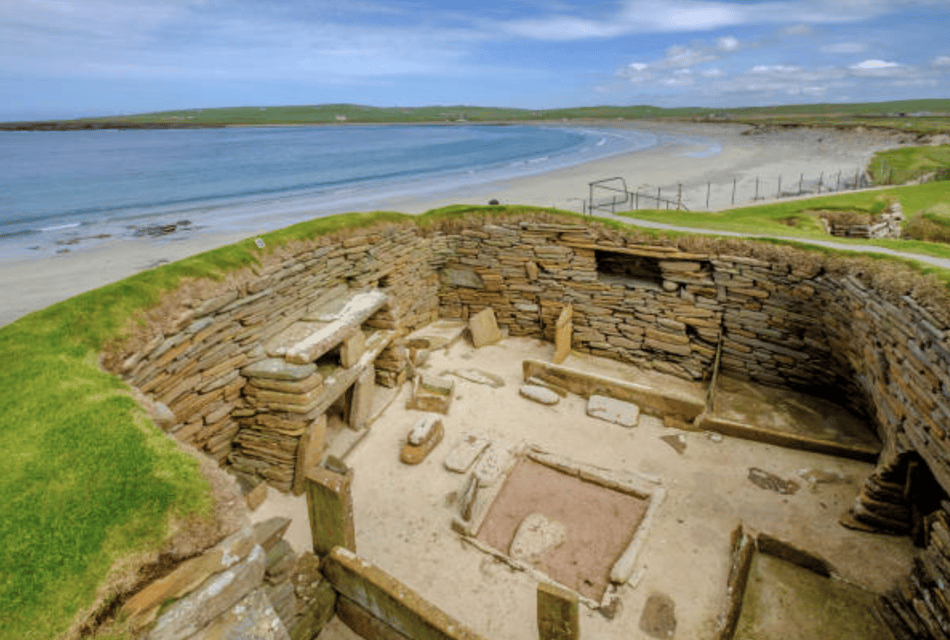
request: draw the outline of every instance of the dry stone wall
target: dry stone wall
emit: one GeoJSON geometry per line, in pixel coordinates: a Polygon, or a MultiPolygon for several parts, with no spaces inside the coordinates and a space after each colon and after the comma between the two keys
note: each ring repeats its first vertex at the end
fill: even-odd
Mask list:
{"type": "Polygon", "coordinates": [[[688,251],[629,238],[610,230],[572,225],[525,222],[483,226],[463,231],[446,239],[449,250],[440,266],[440,309],[443,316],[466,318],[490,305],[512,335],[538,335],[553,341],[558,316],[566,304],[573,305],[574,349],[697,380],[709,377],[721,336],[722,371],[770,385],[791,387],[834,399],[869,417],[887,446],[889,457],[901,451],[918,451],[945,490],[950,490],[950,445],[945,432],[950,421],[950,335],[947,326],[911,296],[886,296],[846,270],[825,271],[821,257],[788,250],[769,260],[769,249],[745,245],[745,256],[724,250],[688,251]]]}
{"type": "MultiPolygon", "coordinates": [[[[225,290],[178,308],[174,317],[152,323],[150,339],[138,341],[118,358],[116,369],[131,384],[169,410],[163,427],[180,440],[202,450],[223,465],[228,463],[285,491],[291,489],[301,441],[308,425],[291,411],[280,411],[260,402],[263,383],[247,384],[254,376],[254,365],[267,359],[266,344],[326,299],[327,293],[378,287],[389,294],[390,303],[367,320],[365,327],[407,332],[434,319],[437,313],[436,276],[427,263],[427,242],[413,226],[391,226],[351,235],[342,239],[324,239],[264,258],[261,265],[231,278],[225,290]]],[[[386,348],[375,361],[377,381],[392,387],[405,372],[405,359],[396,343],[386,348]]],[[[315,392],[316,384],[302,387],[302,393],[315,392]]]]}
{"type": "MultiPolygon", "coordinates": [[[[234,461],[235,441],[244,423],[254,420],[257,441],[266,449],[267,425],[272,423],[275,455],[289,464],[296,442],[279,413],[267,411],[264,419],[249,399],[261,390],[241,373],[266,358],[263,344],[305,315],[330,289],[380,287],[389,294],[389,304],[366,323],[402,335],[440,316],[466,318],[490,306],[510,335],[533,335],[553,341],[558,318],[566,304],[573,307],[574,349],[695,380],[708,378],[721,342],[721,370],[763,383],[805,390],[838,400],[871,417],[890,452],[917,450],[945,489],[950,488],[950,451],[945,430],[950,422],[950,343],[946,324],[910,296],[885,296],[846,270],[825,271],[821,258],[786,250],[778,258],[748,242],[739,249],[683,250],[596,226],[532,221],[469,223],[456,231],[423,233],[413,225],[392,225],[338,239],[325,239],[265,262],[228,290],[195,302],[154,336],[125,353],[117,367],[126,380],[171,410],[168,430],[222,462],[234,461]]],[[[376,358],[376,381],[395,386],[406,374],[405,351],[398,338],[376,358]]],[[[274,481],[285,488],[289,477],[285,468],[274,481]]]]}

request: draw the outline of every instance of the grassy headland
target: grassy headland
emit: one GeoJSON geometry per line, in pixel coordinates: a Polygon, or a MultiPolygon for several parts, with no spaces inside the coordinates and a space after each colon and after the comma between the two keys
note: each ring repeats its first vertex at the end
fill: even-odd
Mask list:
{"type": "Polygon", "coordinates": [[[620,106],[599,106],[538,110],[469,106],[379,107],[348,104],[332,104],[301,106],[254,106],[230,108],[195,109],[53,121],[42,123],[0,123],[0,129],[23,128],[186,127],[335,124],[489,123],[592,120],[647,119],[725,122],[734,122],[766,126],[827,126],[880,128],[920,134],[950,132],[950,99],[929,99],[871,103],[794,105],[719,109],[703,107],[664,108],[646,105],[620,106]]]}

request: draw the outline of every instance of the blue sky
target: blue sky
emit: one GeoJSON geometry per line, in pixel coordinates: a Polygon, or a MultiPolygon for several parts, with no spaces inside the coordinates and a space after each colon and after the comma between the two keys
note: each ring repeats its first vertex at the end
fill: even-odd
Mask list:
{"type": "Polygon", "coordinates": [[[603,2],[528,0],[487,1],[337,0],[0,0],[0,120],[131,113],[167,109],[347,102],[379,106],[470,105],[542,108],[590,105],[731,106],[950,97],[950,0],[622,0],[603,2]]]}

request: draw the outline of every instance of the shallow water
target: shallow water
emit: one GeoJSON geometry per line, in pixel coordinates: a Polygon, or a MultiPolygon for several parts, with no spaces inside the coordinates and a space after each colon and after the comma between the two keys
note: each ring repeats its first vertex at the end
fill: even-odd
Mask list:
{"type": "Polygon", "coordinates": [[[120,130],[48,132],[0,132],[0,254],[28,252],[30,248],[47,249],[78,238],[130,235],[147,225],[169,224],[184,220],[208,229],[235,231],[264,217],[277,227],[324,213],[370,208],[375,199],[396,196],[412,196],[447,189],[536,174],[613,155],[650,148],[659,142],[655,135],[637,130],[541,126],[370,126],[236,128],[184,130],[120,130]]]}

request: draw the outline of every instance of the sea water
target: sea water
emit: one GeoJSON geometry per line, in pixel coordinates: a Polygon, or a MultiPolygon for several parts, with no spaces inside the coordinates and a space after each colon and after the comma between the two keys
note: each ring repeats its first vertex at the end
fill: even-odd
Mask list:
{"type": "Polygon", "coordinates": [[[371,209],[381,198],[419,195],[534,174],[657,145],[656,135],[629,129],[510,125],[506,126],[453,125],[449,126],[396,126],[274,127],[168,130],[118,130],[38,132],[0,132],[0,255],[46,252],[79,239],[132,235],[149,226],[189,221],[191,227],[223,231],[241,231],[251,224],[275,228],[327,213],[371,209]]]}

